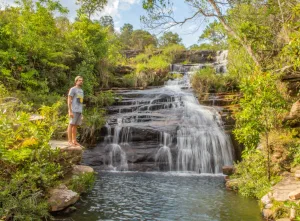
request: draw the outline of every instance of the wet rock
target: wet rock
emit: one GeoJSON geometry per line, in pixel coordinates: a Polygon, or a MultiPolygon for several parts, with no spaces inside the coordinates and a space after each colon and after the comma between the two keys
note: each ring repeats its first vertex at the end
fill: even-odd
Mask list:
{"type": "Polygon", "coordinates": [[[67,141],[50,140],[50,142],[49,143],[52,149],[60,149],[60,150],[62,153],[61,157],[65,160],[72,164],[77,164],[81,161],[83,150],[83,149],[81,146],[69,145],[67,141]]]}
{"type": "Polygon", "coordinates": [[[297,200],[300,199],[300,189],[297,189],[293,191],[288,194],[288,197],[293,200],[297,200]]]}
{"type": "Polygon", "coordinates": [[[79,198],[79,194],[70,190],[64,185],[60,185],[59,187],[52,189],[49,192],[50,196],[48,200],[48,202],[50,206],[50,211],[53,212],[62,210],[75,203],[79,198]]]}
{"type": "Polygon", "coordinates": [[[233,179],[228,181],[227,181],[225,185],[227,189],[232,190],[237,190],[238,188],[238,184],[237,186],[238,182],[238,179],[233,179]]]}
{"type": "Polygon", "coordinates": [[[223,166],[222,169],[223,174],[230,176],[230,175],[234,174],[235,170],[234,166],[223,166]]]}
{"type": "Polygon", "coordinates": [[[94,171],[95,170],[91,167],[82,165],[73,165],[73,167],[72,174],[75,175],[80,175],[86,173],[93,173],[94,171]]]}
{"type": "Polygon", "coordinates": [[[63,211],[63,214],[69,214],[74,212],[78,209],[76,207],[72,206],[71,206],[67,208],[63,211]]]}

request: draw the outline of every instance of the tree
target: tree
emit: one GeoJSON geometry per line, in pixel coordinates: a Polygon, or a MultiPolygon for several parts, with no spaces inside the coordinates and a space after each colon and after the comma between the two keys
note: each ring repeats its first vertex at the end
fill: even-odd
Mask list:
{"type": "Polygon", "coordinates": [[[109,27],[109,29],[112,33],[114,30],[114,22],[112,17],[110,16],[102,16],[99,21],[101,25],[105,27],[109,27]]]}
{"type": "Polygon", "coordinates": [[[202,42],[204,40],[208,40],[211,44],[212,48],[215,48],[215,50],[222,50],[226,48],[227,48],[227,38],[226,33],[223,27],[219,22],[215,21],[211,23],[205,28],[205,29],[202,34],[199,38],[198,42],[202,42]]]}
{"type": "Polygon", "coordinates": [[[131,24],[127,23],[125,23],[121,28],[121,33],[127,32],[127,33],[131,34],[133,31],[133,26],[131,24]]]}
{"type": "Polygon", "coordinates": [[[210,17],[218,19],[219,21],[227,32],[230,35],[240,43],[251,57],[257,66],[261,66],[257,55],[253,51],[251,44],[247,39],[241,37],[237,33],[230,25],[227,19],[226,14],[226,10],[223,8],[231,8],[237,5],[242,4],[243,1],[228,0],[221,1],[211,0],[200,1],[194,0],[189,0],[185,1],[190,7],[193,11],[192,16],[187,17],[180,21],[176,20],[173,15],[173,3],[169,0],[143,0],[143,8],[147,11],[148,15],[146,16],[142,16],[141,19],[146,26],[153,29],[158,28],[168,29],[176,25],[182,25],[189,21],[195,21],[201,16],[210,17]]]}
{"type": "Polygon", "coordinates": [[[270,154],[271,152],[269,142],[269,135],[272,130],[278,128],[280,125],[280,115],[285,112],[286,103],[283,94],[279,89],[278,82],[279,76],[268,73],[255,72],[253,75],[243,79],[240,85],[241,91],[244,97],[240,99],[239,103],[241,110],[240,112],[236,114],[236,128],[234,129],[234,133],[238,141],[244,144],[247,150],[250,151],[255,150],[261,140],[263,135],[265,139],[265,147],[267,151],[267,167],[268,180],[270,180],[270,154]]]}
{"type": "Polygon", "coordinates": [[[132,48],[140,50],[144,50],[146,46],[152,45],[156,46],[157,42],[156,38],[148,32],[143,30],[135,30],[132,32],[131,39],[131,46],[132,48]]]}
{"type": "Polygon", "coordinates": [[[174,33],[170,31],[169,32],[165,32],[159,39],[159,44],[162,48],[163,47],[173,44],[180,44],[182,40],[177,33],[174,33]]]}
{"type": "Polygon", "coordinates": [[[98,12],[101,12],[107,4],[107,0],[77,0],[76,3],[77,4],[81,6],[79,10],[78,11],[79,14],[86,14],[90,21],[92,15],[98,12]]]}
{"type": "Polygon", "coordinates": [[[133,26],[131,24],[127,23],[125,23],[121,28],[120,41],[122,42],[123,46],[125,49],[129,49],[130,47],[131,37],[133,30],[133,26]]]}

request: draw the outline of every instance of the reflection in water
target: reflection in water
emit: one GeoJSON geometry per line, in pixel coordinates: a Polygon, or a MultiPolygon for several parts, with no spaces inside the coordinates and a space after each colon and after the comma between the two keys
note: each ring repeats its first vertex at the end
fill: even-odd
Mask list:
{"type": "Polygon", "coordinates": [[[128,172],[122,173],[116,172],[98,173],[99,178],[96,182],[94,189],[77,205],[78,210],[68,218],[62,220],[86,221],[107,220],[173,220],[218,221],[262,221],[259,209],[256,201],[243,198],[234,193],[224,189],[224,178],[220,176],[203,176],[195,174],[166,173],[140,173],[128,172]]]}

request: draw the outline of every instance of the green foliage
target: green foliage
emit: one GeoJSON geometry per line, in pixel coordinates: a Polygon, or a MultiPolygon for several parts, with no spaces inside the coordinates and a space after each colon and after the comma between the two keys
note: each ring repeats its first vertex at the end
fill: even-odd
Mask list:
{"type": "Polygon", "coordinates": [[[169,70],[169,66],[182,52],[185,48],[181,45],[172,44],[160,50],[155,50],[151,47],[148,47],[145,53],[140,54],[132,60],[136,68],[135,72],[123,77],[124,81],[124,85],[134,86],[138,86],[157,85],[162,84],[169,77],[167,77],[169,70]]]}
{"type": "Polygon", "coordinates": [[[155,36],[150,34],[148,31],[143,30],[139,29],[137,30],[133,30],[133,26],[130,24],[126,23],[121,29],[120,40],[123,46],[123,49],[130,50],[139,50],[143,51],[144,50],[151,45],[155,47],[156,47],[157,43],[157,40],[155,36]]]}
{"type": "Polygon", "coordinates": [[[207,98],[209,92],[222,92],[231,91],[231,92],[236,89],[237,85],[236,79],[228,75],[217,75],[215,69],[211,67],[207,67],[203,69],[202,69],[193,75],[192,80],[192,86],[195,91],[197,94],[198,98],[203,99],[207,98]]]}
{"type": "Polygon", "coordinates": [[[175,44],[176,45],[177,45],[181,44],[182,40],[177,33],[174,33],[170,31],[169,32],[165,32],[159,39],[159,43],[160,47],[164,47],[175,44]]]}
{"type": "Polygon", "coordinates": [[[106,121],[105,115],[106,111],[102,108],[106,106],[112,105],[117,97],[113,92],[110,91],[100,92],[97,96],[90,96],[89,98],[91,107],[89,108],[85,108],[83,113],[84,119],[83,123],[80,128],[80,138],[81,142],[86,143],[90,145],[95,144],[98,138],[98,133],[100,130],[104,125],[106,121]]]}
{"type": "Polygon", "coordinates": [[[281,204],[279,208],[283,211],[281,215],[281,217],[284,217],[284,214],[286,218],[290,213],[291,209],[294,209],[295,211],[295,218],[293,218],[293,220],[298,221],[300,220],[300,207],[298,203],[297,202],[287,201],[283,203],[283,207],[281,204]]]}
{"type": "Polygon", "coordinates": [[[291,11],[291,15],[292,17],[286,25],[281,33],[284,36],[280,37],[284,39],[289,42],[283,48],[280,55],[278,65],[279,67],[286,66],[291,66],[295,71],[299,69],[300,67],[300,61],[299,57],[300,49],[299,51],[300,45],[300,39],[299,41],[300,34],[298,28],[299,25],[300,9],[300,5],[299,3],[293,7],[291,11]],[[292,28],[292,31],[288,30],[292,28]]]}
{"type": "Polygon", "coordinates": [[[76,3],[81,6],[80,7],[78,11],[79,16],[85,14],[87,15],[89,19],[90,19],[92,15],[103,10],[107,3],[107,0],[77,0],[76,3]]]}
{"type": "Polygon", "coordinates": [[[0,163],[1,167],[0,176],[0,200],[1,204],[0,213],[0,217],[4,217],[14,220],[38,220],[49,217],[48,210],[48,205],[45,199],[46,190],[56,185],[58,180],[62,175],[62,171],[61,167],[57,162],[59,151],[52,150],[49,144],[50,137],[56,127],[56,123],[58,116],[56,112],[61,104],[56,104],[52,107],[42,107],[40,113],[45,118],[38,120],[30,120],[30,115],[24,111],[25,105],[4,99],[0,101],[0,163]]]}
{"type": "Polygon", "coordinates": [[[215,51],[227,49],[228,45],[227,46],[227,41],[226,32],[223,26],[220,22],[215,21],[211,23],[205,28],[205,29],[202,34],[199,38],[199,42],[204,41],[202,40],[207,40],[211,43],[209,44],[202,44],[200,45],[198,50],[206,48],[204,47],[205,45],[210,46],[205,49],[209,50],[217,50],[215,51]]]}
{"type": "Polygon", "coordinates": [[[286,103],[283,94],[279,87],[278,76],[267,73],[256,72],[251,76],[249,76],[243,79],[240,85],[240,88],[243,95],[239,102],[241,110],[240,112],[236,114],[236,128],[234,133],[238,141],[244,144],[247,149],[251,149],[256,148],[260,140],[260,135],[269,133],[271,129],[280,127],[280,118],[282,118],[282,114],[285,110],[286,103]]]}
{"type": "Polygon", "coordinates": [[[255,65],[251,58],[244,49],[241,49],[240,46],[235,45],[230,43],[229,47],[228,60],[228,75],[232,76],[234,78],[239,82],[244,78],[245,78],[249,75],[252,75],[254,68],[255,70],[255,65]]]}
{"type": "Polygon", "coordinates": [[[71,181],[68,185],[69,189],[70,189],[78,193],[85,193],[91,190],[92,189],[95,182],[95,174],[93,173],[84,173],[80,175],[77,175],[73,176],[71,181]]]}
{"type": "Polygon", "coordinates": [[[102,16],[99,21],[102,26],[107,27],[113,32],[114,30],[114,22],[112,17],[110,16],[102,16]]]}
{"type": "Polygon", "coordinates": [[[245,152],[243,154],[243,161],[242,161],[235,165],[236,170],[233,178],[237,178],[237,183],[238,189],[240,194],[247,197],[254,197],[259,199],[263,196],[270,191],[271,186],[278,182],[280,178],[276,174],[272,174],[270,182],[266,174],[266,169],[267,171],[266,165],[267,165],[265,156],[264,156],[263,152],[256,150],[251,151],[245,152]]]}
{"type": "Polygon", "coordinates": [[[29,180],[13,179],[5,189],[3,186],[7,185],[7,182],[0,179],[1,190],[0,193],[0,200],[1,204],[0,211],[0,219],[21,221],[26,220],[41,220],[42,217],[46,219],[51,217],[48,212],[48,203],[43,200],[44,196],[42,191],[36,190],[32,190],[35,183],[29,180]]]}
{"type": "Polygon", "coordinates": [[[185,47],[182,45],[175,44],[171,44],[164,48],[162,54],[163,52],[163,54],[167,60],[168,61],[171,63],[173,63],[174,59],[181,53],[185,50],[185,47]]]}
{"type": "Polygon", "coordinates": [[[40,109],[40,113],[43,118],[43,122],[48,125],[52,125],[52,129],[53,133],[52,132],[51,137],[57,139],[62,138],[65,132],[67,123],[68,123],[68,118],[66,114],[63,114],[64,110],[65,111],[62,107],[63,107],[63,105],[62,101],[58,101],[60,102],[55,103],[51,106],[47,106],[43,105],[40,109]]]}
{"type": "Polygon", "coordinates": [[[156,46],[157,42],[155,36],[151,35],[149,32],[142,30],[134,30],[131,35],[131,49],[140,50],[144,50],[147,46],[152,45],[156,46]]]}
{"type": "MultiPolygon", "coordinates": [[[[83,76],[85,80],[84,89],[86,95],[93,94],[95,87],[108,87],[114,79],[111,75],[112,67],[123,60],[121,53],[121,44],[117,35],[111,32],[97,21],[92,21],[83,16],[76,19],[73,23],[63,16],[66,11],[57,1],[40,1],[34,2],[29,0],[20,2],[20,7],[10,7],[0,13],[0,80],[6,87],[10,91],[14,91],[23,102],[33,102],[36,109],[43,104],[48,105],[58,101],[60,96],[67,93],[68,88],[72,85],[75,76],[79,75],[83,76]],[[57,11],[63,12],[62,16],[55,18],[57,11]]],[[[90,7],[86,4],[100,4],[100,2],[81,1],[81,4],[90,7]]]]}
{"type": "Polygon", "coordinates": [[[137,77],[135,73],[131,73],[131,74],[124,75],[122,78],[122,82],[125,87],[135,87],[137,83],[137,77]]]}
{"type": "Polygon", "coordinates": [[[101,109],[95,108],[91,108],[93,109],[85,109],[83,114],[84,116],[84,121],[80,128],[80,138],[81,142],[86,143],[90,145],[95,143],[96,142],[98,137],[95,131],[99,131],[104,125],[106,121],[105,116],[105,111],[101,109]]]}

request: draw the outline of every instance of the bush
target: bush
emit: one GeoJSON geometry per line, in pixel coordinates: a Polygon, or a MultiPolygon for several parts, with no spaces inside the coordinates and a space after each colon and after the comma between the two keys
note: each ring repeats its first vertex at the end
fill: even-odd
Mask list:
{"type": "Polygon", "coordinates": [[[268,180],[267,171],[267,160],[262,151],[256,150],[251,151],[243,153],[243,160],[237,164],[235,164],[236,171],[233,177],[237,179],[237,183],[238,189],[240,194],[247,197],[254,197],[259,199],[267,193],[269,192],[272,185],[279,181],[279,176],[273,173],[271,177],[271,181],[268,180]]]}
{"type": "Polygon", "coordinates": [[[200,70],[195,74],[192,77],[192,81],[191,79],[193,89],[196,91],[197,95],[200,99],[205,99],[208,97],[208,93],[211,92],[224,92],[237,90],[237,82],[235,78],[229,75],[220,75],[216,74],[216,72],[214,68],[210,67],[206,67],[206,68],[200,70]]]}
{"type": "Polygon", "coordinates": [[[49,141],[57,125],[57,110],[60,104],[57,104],[52,107],[44,107],[40,114],[44,114],[45,120],[30,120],[30,114],[26,112],[27,107],[21,103],[5,102],[5,98],[0,101],[0,163],[1,167],[0,174],[0,219],[23,220],[38,220],[49,217],[48,210],[48,205],[45,199],[47,189],[54,186],[63,173],[60,165],[56,162],[58,158],[59,152],[51,149],[49,141]]]}
{"type": "Polygon", "coordinates": [[[83,123],[80,128],[80,138],[81,142],[89,144],[94,144],[97,140],[96,130],[97,131],[98,131],[102,128],[105,123],[106,119],[105,118],[105,113],[106,113],[103,107],[111,105],[115,100],[116,97],[114,93],[110,91],[100,92],[97,96],[89,96],[90,104],[88,104],[92,107],[85,108],[83,113],[84,119],[83,123]]]}
{"type": "Polygon", "coordinates": [[[135,87],[136,85],[137,79],[137,75],[136,77],[135,73],[131,73],[131,74],[124,75],[122,78],[123,85],[126,87],[135,87]]]}
{"type": "Polygon", "coordinates": [[[68,185],[69,189],[70,189],[78,193],[84,193],[89,191],[92,189],[95,182],[95,174],[93,173],[84,173],[80,175],[73,176],[71,181],[68,185]]]}

